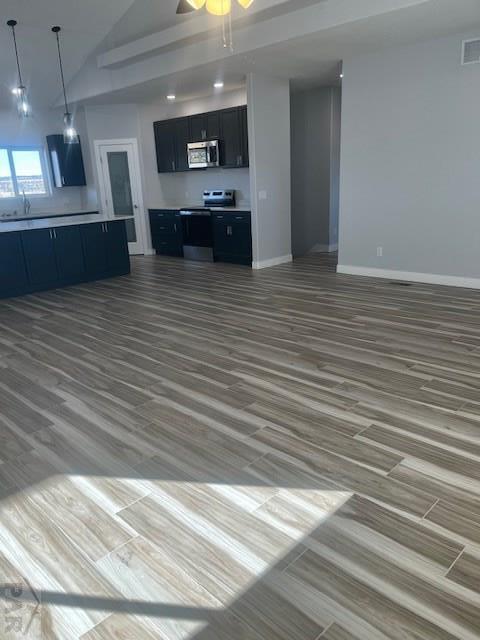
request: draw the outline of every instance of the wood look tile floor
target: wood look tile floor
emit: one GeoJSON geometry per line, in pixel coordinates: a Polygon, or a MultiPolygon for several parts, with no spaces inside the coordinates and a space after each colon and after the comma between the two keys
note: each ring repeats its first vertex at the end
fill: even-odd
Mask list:
{"type": "Polygon", "coordinates": [[[132,276],[0,302],[0,638],[83,640],[472,640],[480,638],[480,292],[421,285],[403,287],[385,281],[336,275],[333,256],[317,255],[259,273],[237,266],[186,263],[178,259],[135,258],[132,276]]]}

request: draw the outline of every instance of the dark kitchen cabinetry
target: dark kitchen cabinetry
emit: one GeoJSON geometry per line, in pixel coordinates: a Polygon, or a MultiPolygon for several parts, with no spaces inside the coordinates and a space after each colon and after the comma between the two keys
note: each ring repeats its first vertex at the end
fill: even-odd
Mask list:
{"type": "Polygon", "coordinates": [[[61,226],[53,228],[0,233],[0,298],[2,298],[109,277],[124,275],[130,272],[130,264],[125,221],[111,221],[111,222],[61,226]]]}
{"type": "Polygon", "coordinates": [[[94,279],[99,276],[122,275],[130,272],[130,264],[125,223],[121,221],[106,222],[83,225],[81,229],[87,279],[94,279]]]}
{"type": "Polygon", "coordinates": [[[161,173],[168,173],[179,172],[188,170],[188,163],[187,146],[190,141],[190,127],[188,118],[181,118],[154,123],[154,130],[158,172],[161,173]]]}
{"type": "Polygon", "coordinates": [[[190,142],[202,141],[220,139],[220,112],[217,111],[209,113],[196,115],[189,118],[190,124],[190,142]]]}
{"type": "Polygon", "coordinates": [[[85,276],[86,270],[82,242],[81,230],[80,226],[67,226],[54,229],[54,242],[57,268],[60,280],[69,282],[77,279],[81,279],[85,276]]]}
{"type": "Polygon", "coordinates": [[[171,173],[189,170],[187,147],[189,142],[220,139],[221,166],[228,168],[249,167],[247,112],[247,106],[242,106],[208,113],[158,122],[154,122],[154,130],[158,173],[171,173]]]}
{"type": "Polygon", "coordinates": [[[174,210],[149,210],[150,224],[152,239],[152,244],[158,255],[183,256],[183,241],[181,220],[179,212],[174,210]]]}
{"type": "Polygon", "coordinates": [[[23,290],[27,287],[28,281],[20,232],[0,233],[0,297],[5,297],[9,295],[15,295],[16,291],[23,290]]]}
{"type": "Polygon", "coordinates": [[[182,118],[174,121],[175,151],[176,155],[175,160],[176,171],[185,171],[189,169],[188,159],[187,146],[190,141],[190,131],[188,118],[182,118]]]}
{"type": "Polygon", "coordinates": [[[41,287],[56,283],[59,278],[58,273],[55,254],[54,238],[52,229],[39,229],[21,233],[22,237],[26,264],[28,275],[29,283],[35,287],[41,287]]]}
{"type": "Polygon", "coordinates": [[[225,213],[214,213],[212,216],[214,248],[214,256],[216,261],[250,265],[252,264],[252,245],[251,222],[251,216],[249,212],[229,212],[225,213]]]}
{"type": "Polygon", "coordinates": [[[47,135],[47,143],[54,182],[54,186],[58,188],[70,187],[87,186],[82,152],[81,144],[65,144],[63,135],[47,135]]]}
{"type": "Polygon", "coordinates": [[[174,121],[170,121],[158,122],[154,123],[154,130],[158,172],[161,173],[172,172],[176,172],[175,138],[175,130],[173,125],[174,121]]]}
{"type": "Polygon", "coordinates": [[[220,122],[221,140],[223,141],[222,154],[222,166],[229,168],[247,167],[249,165],[248,156],[248,135],[246,123],[247,108],[243,107],[220,111],[220,122]]]}

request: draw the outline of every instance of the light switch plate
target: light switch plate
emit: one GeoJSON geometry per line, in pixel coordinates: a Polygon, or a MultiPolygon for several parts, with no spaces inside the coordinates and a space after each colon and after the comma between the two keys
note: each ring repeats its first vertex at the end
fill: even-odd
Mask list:
{"type": "Polygon", "coordinates": [[[263,190],[259,191],[259,200],[267,200],[267,192],[266,190],[263,190]]]}

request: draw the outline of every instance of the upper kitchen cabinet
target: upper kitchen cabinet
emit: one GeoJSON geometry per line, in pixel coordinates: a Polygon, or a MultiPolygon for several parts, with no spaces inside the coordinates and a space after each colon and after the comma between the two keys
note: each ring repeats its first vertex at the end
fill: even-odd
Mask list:
{"type": "Polygon", "coordinates": [[[247,107],[233,108],[220,111],[220,133],[223,144],[223,157],[222,166],[232,168],[249,167],[248,146],[247,111],[247,107]]]}
{"type": "Polygon", "coordinates": [[[221,159],[221,166],[227,168],[249,167],[247,115],[247,106],[233,108],[163,121],[155,122],[154,128],[158,173],[171,173],[189,170],[187,148],[188,142],[197,142],[220,139],[221,159]]]}
{"type": "Polygon", "coordinates": [[[175,129],[173,125],[173,120],[154,123],[154,130],[158,172],[161,173],[172,172],[176,172],[175,139],[175,129]]]}
{"type": "Polygon", "coordinates": [[[47,142],[55,188],[87,186],[82,151],[81,144],[65,144],[63,134],[47,135],[47,142]]]}
{"type": "Polygon", "coordinates": [[[190,124],[190,142],[194,142],[220,139],[220,115],[218,111],[214,112],[196,115],[189,118],[190,124]]]}
{"type": "Polygon", "coordinates": [[[185,171],[189,169],[188,159],[187,146],[190,141],[190,131],[188,118],[181,118],[174,121],[175,152],[175,161],[176,171],[185,171]]]}
{"type": "Polygon", "coordinates": [[[170,173],[188,170],[188,164],[187,145],[190,140],[189,118],[180,118],[154,123],[155,144],[156,148],[158,173],[170,173]]]}

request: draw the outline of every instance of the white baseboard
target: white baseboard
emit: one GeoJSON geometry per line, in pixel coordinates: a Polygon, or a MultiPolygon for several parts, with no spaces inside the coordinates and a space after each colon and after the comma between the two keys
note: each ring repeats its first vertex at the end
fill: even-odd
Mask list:
{"type": "Polygon", "coordinates": [[[463,288],[480,289],[480,278],[471,278],[456,276],[405,271],[363,267],[346,265],[337,265],[337,273],[387,279],[438,285],[442,285],[463,288]]]}
{"type": "Polygon", "coordinates": [[[282,256],[262,261],[253,261],[253,269],[258,270],[272,267],[287,263],[293,262],[293,258],[292,254],[288,254],[290,255],[282,256]]]}
{"type": "Polygon", "coordinates": [[[317,244],[311,250],[312,253],[329,253],[338,251],[338,244],[327,245],[317,244]]]}

